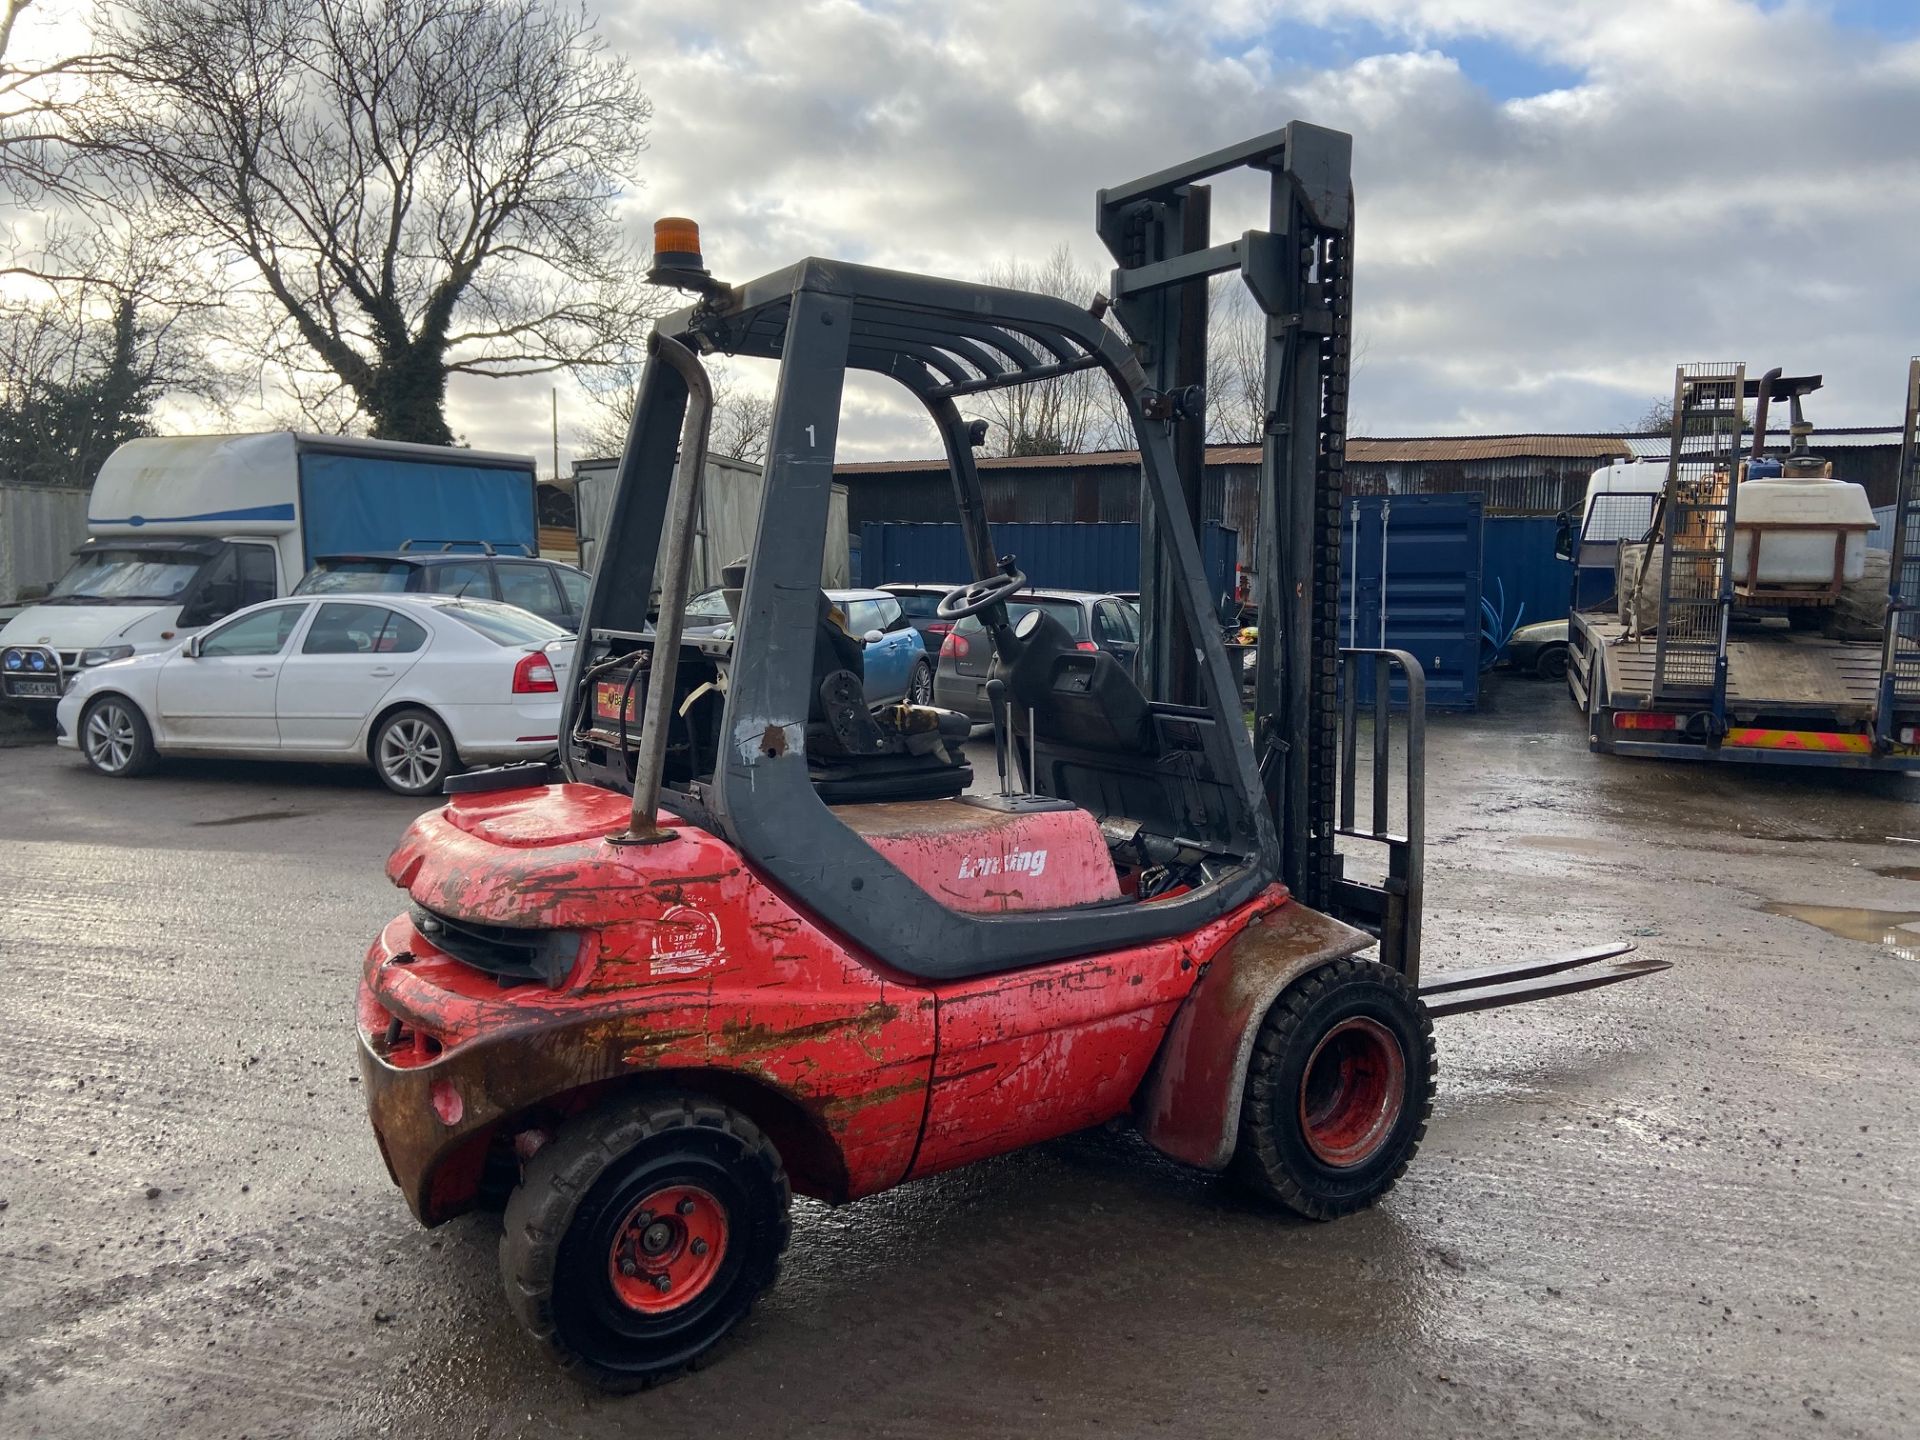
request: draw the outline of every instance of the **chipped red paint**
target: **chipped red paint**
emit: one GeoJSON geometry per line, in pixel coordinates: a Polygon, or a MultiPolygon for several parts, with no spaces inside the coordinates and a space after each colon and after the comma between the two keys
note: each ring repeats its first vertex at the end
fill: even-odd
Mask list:
{"type": "MultiPolygon", "coordinates": [[[[757,1115],[787,1156],[798,1189],[838,1201],[1112,1118],[1128,1110],[1171,1023],[1211,961],[1255,916],[1291,905],[1279,886],[1186,938],[944,985],[913,981],[843,944],[765,884],[724,840],[662,814],[673,838],[651,845],[614,844],[630,820],[625,798],[585,785],[462,796],[414,823],[391,857],[388,873],[419,904],[457,922],[578,932],[585,941],[559,985],[508,984],[443,952],[404,915],[388,924],[366,957],[357,1025],[370,1111],[390,1170],[420,1218],[433,1224],[471,1205],[490,1146],[512,1154],[538,1144],[564,1117],[621,1084],[655,1082],[710,1089],[757,1115]]],[[[1008,818],[950,801],[858,807],[861,832],[929,875],[978,850],[1002,856],[1001,874],[968,895],[990,909],[988,890],[1012,879],[1044,883],[1049,906],[1115,899],[1119,892],[1096,827],[1079,811],[1008,818]],[[1005,874],[1006,855],[1048,850],[1038,873],[1005,874]]]]}

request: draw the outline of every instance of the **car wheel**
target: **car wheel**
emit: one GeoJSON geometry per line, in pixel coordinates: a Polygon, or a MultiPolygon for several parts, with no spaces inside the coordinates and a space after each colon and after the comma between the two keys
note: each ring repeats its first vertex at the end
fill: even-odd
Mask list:
{"type": "Polygon", "coordinates": [[[136,776],[151,768],[156,758],[150,727],[138,707],[121,696],[109,695],[93,701],[84,712],[80,722],[80,746],[90,766],[102,774],[120,778],[136,776]]]}
{"type": "Polygon", "coordinates": [[[392,713],[378,726],[371,749],[374,766],[385,784],[397,793],[411,797],[438,793],[448,775],[458,766],[458,757],[450,734],[439,719],[423,709],[409,708],[392,713]]]}
{"type": "Polygon", "coordinates": [[[1562,679],[1566,676],[1569,660],[1567,644],[1546,646],[1535,659],[1533,670],[1536,677],[1548,680],[1562,679]]]}
{"type": "Polygon", "coordinates": [[[909,680],[906,693],[907,703],[917,706],[928,706],[933,703],[934,673],[932,666],[923,660],[916,664],[909,680]]]}
{"type": "Polygon", "coordinates": [[[704,1364],[775,1278],[789,1235],[790,1187],[776,1148],[744,1114],[698,1096],[660,1096],[616,1104],[574,1121],[531,1160],[505,1211],[499,1256],[509,1304],[522,1323],[590,1381],[612,1392],[642,1389],[704,1364]]]}
{"type": "Polygon", "coordinates": [[[1234,1164],[1240,1178],[1266,1197],[1307,1218],[1325,1221],[1367,1207],[1391,1189],[1410,1162],[1424,1134],[1434,1095],[1436,1063],[1431,1021],[1412,984],[1384,964],[1347,959],[1316,968],[1284,992],[1266,1016],[1256,1037],[1245,1083],[1234,1164]]]}

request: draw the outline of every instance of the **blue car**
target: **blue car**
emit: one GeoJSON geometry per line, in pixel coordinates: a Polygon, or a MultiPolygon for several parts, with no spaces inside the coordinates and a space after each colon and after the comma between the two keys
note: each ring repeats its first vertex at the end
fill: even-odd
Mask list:
{"type": "MultiPolygon", "coordinates": [[[[870,707],[903,701],[919,705],[932,705],[935,665],[919,633],[905,614],[899,596],[881,590],[847,589],[825,591],[846,633],[864,643],[864,692],[870,707]]],[[[728,635],[732,624],[722,589],[716,587],[692,597],[683,615],[683,633],[691,637],[728,635]]]]}
{"type": "Polygon", "coordinates": [[[864,642],[865,695],[870,706],[902,701],[918,705],[932,705],[935,662],[927,655],[921,635],[905,615],[899,596],[883,591],[862,589],[826,591],[836,610],[844,613],[847,633],[864,642]]]}

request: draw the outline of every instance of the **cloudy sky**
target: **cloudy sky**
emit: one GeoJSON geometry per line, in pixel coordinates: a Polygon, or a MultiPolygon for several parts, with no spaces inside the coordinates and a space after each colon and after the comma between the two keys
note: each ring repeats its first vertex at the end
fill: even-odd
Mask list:
{"type": "MultiPolygon", "coordinates": [[[[1006,257],[1038,258],[1064,242],[1088,269],[1107,265],[1091,227],[1095,189],[1298,118],[1353,132],[1358,203],[1355,431],[1378,435],[1624,426],[1669,386],[1676,361],[1734,359],[1827,375],[1813,418],[1834,424],[1895,421],[1908,357],[1920,344],[1920,4],[1913,0],[903,0],[591,1],[657,104],[643,184],[625,203],[638,234],[661,212],[696,216],[716,272],[740,279],[811,253],[971,277],[1006,257]]],[[[474,382],[456,389],[454,427],[477,445],[547,453],[547,389],[474,382]]],[[[929,453],[930,434],[889,392],[851,395],[842,451],[848,459],[929,453]]],[[[1232,235],[1260,221],[1251,179],[1215,187],[1215,234],[1232,235]]],[[[562,446],[585,402],[562,388],[562,446]]]]}

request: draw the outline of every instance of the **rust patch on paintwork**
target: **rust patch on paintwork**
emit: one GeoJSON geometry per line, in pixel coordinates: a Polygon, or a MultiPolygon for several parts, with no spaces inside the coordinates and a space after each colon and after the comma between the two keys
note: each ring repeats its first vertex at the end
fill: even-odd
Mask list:
{"type": "Polygon", "coordinates": [[[763,732],[760,749],[763,755],[768,758],[778,758],[786,753],[787,743],[784,729],[777,724],[769,723],[763,732]]]}
{"type": "Polygon", "coordinates": [[[929,1083],[923,1078],[915,1078],[856,1094],[827,1099],[817,1107],[819,1112],[829,1125],[836,1129],[841,1128],[848,1118],[860,1111],[925,1092],[929,1083]]]}
{"type": "Polygon", "coordinates": [[[737,1022],[724,1024],[718,1038],[718,1050],[733,1056],[770,1052],[794,1044],[843,1036],[850,1038],[871,1034],[897,1018],[900,1012],[897,1006],[883,1002],[874,1002],[855,1014],[779,1029],[764,1025],[737,1022]]]}

